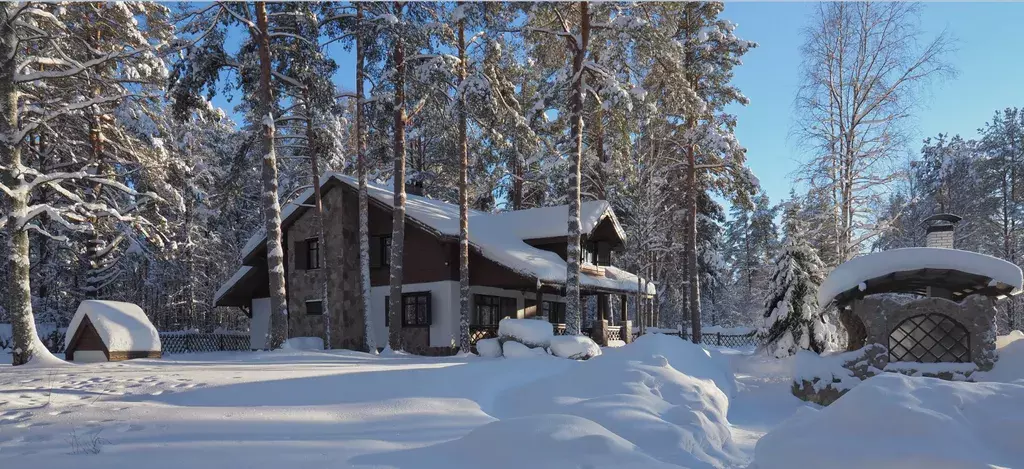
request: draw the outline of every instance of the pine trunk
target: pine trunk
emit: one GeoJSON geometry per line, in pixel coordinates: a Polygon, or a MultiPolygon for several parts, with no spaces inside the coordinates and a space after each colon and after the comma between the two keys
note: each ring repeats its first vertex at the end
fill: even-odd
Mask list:
{"type": "Polygon", "coordinates": [[[573,164],[570,176],[570,188],[571,192],[568,221],[566,293],[566,335],[580,335],[582,315],[580,296],[580,264],[581,236],[580,217],[581,195],[581,172],[583,149],[583,120],[584,80],[583,67],[590,31],[588,2],[579,2],[580,22],[580,34],[578,41],[574,43],[572,94],[570,99],[571,137],[573,148],[573,164]]]}
{"type": "Polygon", "coordinates": [[[278,348],[288,336],[288,315],[286,297],[284,254],[282,243],[280,208],[278,197],[278,175],[274,137],[275,133],[271,85],[271,63],[268,25],[265,2],[255,2],[255,7],[258,31],[256,35],[260,64],[259,93],[257,103],[257,118],[261,119],[263,156],[262,169],[263,200],[267,240],[266,244],[271,304],[269,348],[278,348]]]}
{"type": "MultiPolygon", "coordinates": [[[[467,354],[470,350],[470,293],[469,272],[468,171],[469,160],[468,153],[467,124],[467,115],[464,96],[460,94],[458,113],[459,127],[460,172],[459,181],[460,227],[459,254],[460,289],[460,320],[459,343],[460,351],[467,354]]],[[[459,72],[459,79],[460,89],[467,76],[465,35],[464,34],[465,20],[461,18],[458,28],[458,41],[460,65],[459,72]]]]}
{"type": "MultiPolygon", "coordinates": [[[[389,344],[391,349],[397,351],[403,349],[402,336],[402,316],[403,264],[406,192],[405,187],[406,140],[405,136],[406,120],[404,80],[405,67],[404,42],[398,35],[393,46],[392,57],[395,66],[394,99],[394,124],[393,147],[394,161],[393,182],[394,186],[393,221],[390,263],[390,290],[389,307],[390,311],[389,344]]],[[[395,3],[395,12],[401,22],[403,3],[395,3]]]]}
{"type": "MultiPolygon", "coordinates": [[[[365,45],[361,35],[357,34],[356,39],[357,58],[356,81],[356,125],[357,167],[359,186],[358,198],[359,210],[359,266],[360,306],[364,320],[364,333],[367,350],[371,353],[377,353],[375,340],[370,299],[370,272],[369,249],[368,210],[368,194],[366,168],[366,144],[364,131],[363,112],[365,52],[365,45]]],[[[357,24],[362,24],[364,15],[362,3],[357,3],[357,24]]]]}
{"type": "MultiPolygon", "coordinates": [[[[699,278],[696,239],[697,212],[698,182],[696,176],[696,163],[695,146],[692,144],[687,147],[688,173],[689,193],[686,199],[688,206],[688,218],[686,222],[686,235],[687,273],[689,293],[688,300],[691,318],[692,338],[693,343],[701,343],[701,318],[699,288],[699,278]]],[[[688,126],[691,130],[696,128],[696,120],[691,118],[688,126]]]]}

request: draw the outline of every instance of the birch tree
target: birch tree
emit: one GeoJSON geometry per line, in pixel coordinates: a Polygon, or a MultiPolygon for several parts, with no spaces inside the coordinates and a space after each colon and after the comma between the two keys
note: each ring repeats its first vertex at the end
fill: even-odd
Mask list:
{"type": "Polygon", "coordinates": [[[924,86],[955,73],[945,58],[953,45],[945,31],[928,40],[919,25],[922,5],[913,3],[885,3],[865,2],[819,4],[813,22],[804,32],[802,80],[796,103],[799,119],[795,130],[810,156],[801,169],[802,179],[828,197],[832,211],[820,224],[831,227],[835,254],[827,256],[839,264],[853,257],[880,232],[869,221],[869,207],[880,203],[879,197],[900,175],[891,162],[908,144],[908,120],[924,86]]]}

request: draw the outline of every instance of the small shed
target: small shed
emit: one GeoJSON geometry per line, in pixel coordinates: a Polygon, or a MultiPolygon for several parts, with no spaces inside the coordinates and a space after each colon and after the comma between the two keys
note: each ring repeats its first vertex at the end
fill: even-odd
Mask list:
{"type": "Polygon", "coordinates": [[[158,332],[142,309],[134,304],[114,301],[86,300],[81,303],[68,328],[65,338],[65,356],[68,361],[90,362],[103,361],[118,361],[139,358],[161,358],[161,344],[158,332]]]}

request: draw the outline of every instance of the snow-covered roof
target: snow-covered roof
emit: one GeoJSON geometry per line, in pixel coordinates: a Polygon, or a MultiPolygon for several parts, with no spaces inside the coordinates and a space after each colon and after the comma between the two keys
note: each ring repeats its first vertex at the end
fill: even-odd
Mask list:
{"type": "MultiPolygon", "coordinates": [[[[483,256],[527,277],[535,278],[544,283],[564,284],[566,280],[566,263],[558,254],[531,246],[523,240],[566,236],[568,229],[568,205],[493,214],[476,211],[470,211],[470,242],[483,256]]],[[[407,217],[444,237],[457,238],[459,234],[459,207],[455,204],[408,194],[405,208],[407,217]]],[[[606,267],[604,277],[581,273],[581,285],[594,288],[622,291],[637,291],[637,276],[615,267],[606,267]]],[[[589,233],[604,219],[609,218],[622,237],[622,231],[607,201],[594,201],[581,204],[581,233],[589,233]]],[[[368,195],[372,200],[392,208],[394,196],[392,190],[368,183],[368,195]]],[[[327,173],[321,178],[322,186],[332,179],[358,189],[358,180],[354,177],[337,173],[327,173]]],[[[257,232],[243,248],[242,259],[248,258],[265,240],[265,233],[257,232]]],[[[294,215],[302,202],[312,196],[312,191],[308,189],[309,194],[303,194],[282,209],[282,221],[294,215]]],[[[655,284],[647,282],[647,294],[655,294],[655,284]]]]}
{"type": "Polygon", "coordinates": [[[217,305],[220,299],[244,277],[253,267],[243,265],[218,289],[213,298],[213,305],[217,305]]]}
{"type": "Polygon", "coordinates": [[[864,289],[864,282],[894,273],[928,269],[957,271],[988,278],[990,282],[989,287],[1001,287],[1018,292],[1024,287],[1024,277],[1020,268],[1015,264],[990,256],[974,252],[961,250],[929,247],[912,247],[885,251],[862,255],[842,264],[832,271],[818,289],[817,298],[819,305],[824,305],[840,294],[855,288],[864,289]]]}
{"type": "Polygon", "coordinates": [[[81,303],[68,327],[65,339],[65,348],[70,344],[78,328],[87,316],[109,352],[156,351],[162,350],[158,332],[142,309],[135,304],[115,301],[86,300],[81,303]]]}

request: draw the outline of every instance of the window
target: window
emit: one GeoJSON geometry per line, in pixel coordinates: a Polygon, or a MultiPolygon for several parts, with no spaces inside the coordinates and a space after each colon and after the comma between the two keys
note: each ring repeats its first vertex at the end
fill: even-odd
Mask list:
{"type": "Polygon", "coordinates": [[[306,248],[305,252],[306,258],[306,266],[307,270],[320,269],[320,246],[318,238],[312,238],[305,240],[306,248]]]}
{"type": "Polygon", "coordinates": [[[376,268],[388,267],[389,265],[391,253],[391,235],[383,235],[381,236],[375,236],[370,238],[370,258],[371,267],[376,268]]]}
{"type": "Polygon", "coordinates": [[[582,244],[581,249],[581,262],[586,263],[597,265],[597,248],[596,243],[591,242],[587,242],[582,244]]]}
{"type": "Polygon", "coordinates": [[[549,301],[543,301],[543,314],[548,317],[550,323],[559,324],[565,323],[565,311],[566,307],[565,303],[549,301]]]}
{"type": "Polygon", "coordinates": [[[517,302],[515,298],[493,296],[489,295],[475,295],[475,306],[471,320],[472,325],[489,326],[497,325],[502,318],[507,317],[517,317],[517,302]]]}
{"type": "MultiPolygon", "coordinates": [[[[403,308],[402,323],[404,327],[423,327],[428,326],[432,323],[431,296],[430,292],[415,292],[402,294],[403,308]]],[[[384,301],[385,327],[390,326],[390,296],[385,296],[384,301]]]]}
{"type": "Polygon", "coordinates": [[[306,315],[323,315],[323,305],[322,300],[309,300],[305,302],[306,315]]]}

